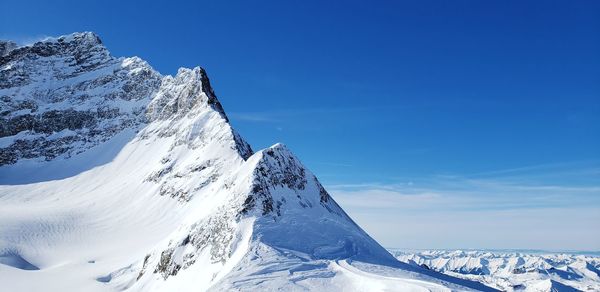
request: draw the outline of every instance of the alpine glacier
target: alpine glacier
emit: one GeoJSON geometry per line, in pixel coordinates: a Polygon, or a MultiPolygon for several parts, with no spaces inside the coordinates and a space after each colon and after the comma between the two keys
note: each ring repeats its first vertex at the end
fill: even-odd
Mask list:
{"type": "Polygon", "coordinates": [[[453,277],[398,261],[367,234],[345,213],[314,176],[286,146],[279,144],[256,152],[233,130],[203,68],[180,69],[175,76],[163,76],[138,57],[120,58],[112,56],[95,33],[85,32],[47,39],[28,46],[19,46],[9,41],[0,41],[0,284],[5,291],[104,291],[119,290],[142,291],[306,290],[351,291],[496,291],[478,282],[453,277]]]}

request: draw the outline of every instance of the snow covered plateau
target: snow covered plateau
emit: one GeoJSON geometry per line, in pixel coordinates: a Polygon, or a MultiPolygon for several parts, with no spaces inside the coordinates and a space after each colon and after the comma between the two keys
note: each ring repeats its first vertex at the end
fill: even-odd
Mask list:
{"type": "MultiPolygon", "coordinates": [[[[424,255],[414,255],[409,263],[401,262],[363,231],[340,207],[314,176],[286,146],[280,144],[255,152],[232,127],[202,68],[180,69],[175,76],[163,76],[138,57],[122,58],[112,56],[96,34],[87,32],[52,38],[24,47],[9,41],[0,41],[0,291],[273,291],[494,291],[508,287],[502,283],[460,273],[446,274],[445,266],[436,266],[424,255]]],[[[597,278],[598,263],[590,262],[586,276],[597,278]]],[[[485,265],[486,272],[498,268],[500,264],[485,265]]],[[[483,254],[479,262],[496,263],[483,254]]],[[[572,268],[582,271],[580,262],[572,268]]],[[[572,282],[551,278],[567,285],[572,282]]],[[[405,261],[409,255],[399,255],[405,261]]]]}

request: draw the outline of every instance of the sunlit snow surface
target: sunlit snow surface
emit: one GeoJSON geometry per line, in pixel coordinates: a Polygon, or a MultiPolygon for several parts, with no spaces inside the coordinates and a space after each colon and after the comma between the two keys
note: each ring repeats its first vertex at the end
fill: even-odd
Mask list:
{"type": "Polygon", "coordinates": [[[281,143],[255,153],[232,128],[202,69],[180,69],[176,76],[162,76],[139,58],[113,58],[93,33],[83,33],[49,40],[26,47],[6,49],[0,59],[0,99],[2,124],[0,152],[0,291],[221,291],[225,290],[260,291],[449,291],[494,290],[479,283],[453,277],[398,261],[351,220],[308,169],[281,143]]]}
{"type": "Polygon", "coordinates": [[[412,250],[393,249],[389,251],[400,260],[415,266],[419,266],[469,280],[475,280],[504,291],[577,291],[600,291],[600,254],[580,252],[581,253],[534,251],[511,251],[502,250],[498,251],[456,250],[412,250]]]}

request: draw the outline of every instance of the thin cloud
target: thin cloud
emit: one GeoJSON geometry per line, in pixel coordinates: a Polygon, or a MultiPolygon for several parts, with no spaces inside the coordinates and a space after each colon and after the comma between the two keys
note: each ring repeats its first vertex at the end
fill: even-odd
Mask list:
{"type": "Polygon", "coordinates": [[[531,165],[520,167],[496,170],[469,174],[468,177],[480,177],[495,176],[508,175],[506,176],[515,175],[532,174],[537,176],[548,175],[556,175],[573,174],[575,175],[588,173],[591,174],[600,172],[600,161],[590,160],[582,161],[566,162],[531,165]]]}
{"type": "Polygon", "coordinates": [[[403,183],[370,183],[325,185],[332,196],[356,222],[385,246],[392,247],[465,248],[527,248],[589,250],[600,250],[600,235],[597,231],[600,225],[600,185],[580,186],[536,181],[524,174],[508,179],[500,175],[492,178],[473,178],[456,175],[435,176],[403,183]]]}
{"type": "Polygon", "coordinates": [[[348,163],[334,162],[312,162],[315,164],[331,166],[349,167],[353,167],[353,165],[348,163]]]}
{"type": "Polygon", "coordinates": [[[376,111],[384,109],[389,109],[390,107],[382,107],[361,107],[339,108],[318,108],[296,109],[283,109],[270,111],[250,112],[232,112],[228,114],[231,119],[250,122],[267,122],[269,123],[280,122],[304,116],[327,115],[341,113],[363,112],[370,111],[376,111]]]}
{"type": "Polygon", "coordinates": [[[242,121],[255,122],[279,122],[280,120],[273,118],[273,116],[263,113],[238,113],[235,112],[228,114],[229,118],[236,120],[242,121]]]}
{"type": "Polygon", "coordinates": [[[600,185],[581,186],[565,185],[555,183],[525,182],[527,177],[522,177],[512,180],[491,178],[481,179],[476,179],[457,176],[437,176],[435,177],[402,183],[392,183],[336,184],[327,186],[330,191],[342,205],[348,204],[358,208],[373,208],[378,207],[401,210],[409,208],[432,212],[440,208],[455,210],[515,209],[532,208],[557,208],[575,206],[584,206],[589,204],[600,206],[600,185]]]}

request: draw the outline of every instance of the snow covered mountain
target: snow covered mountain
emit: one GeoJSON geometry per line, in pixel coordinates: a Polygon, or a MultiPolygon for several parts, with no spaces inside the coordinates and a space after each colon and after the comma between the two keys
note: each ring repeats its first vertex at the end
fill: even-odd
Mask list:
{"type": "Polygon", "coordinates": [[[465,251],[460,250],[448,251],[441,250],[423,251],[412,251],[390,250],[400,260],[407,263],[466,279],[479,281],[489,286],[505,291],[600,291],[600,257],[591,255],[556,253],[528,253],[508,251],[504,252],[478,251],[471,250],[465,251]]]}
{"type": "Polygon", "coordinates": [[[93,291],[120,290],[143,291],[304,290],[495,291],[479,283],[453,277],[398,261],[351,220],[313,175],[282,143],[256,152],[234,131],[202,68],[180,69],[176,76],[162,76],[140,58],[113,58],[94,33],[76,33],[24,46],[0,40],[0,283],[10,291],[93,291]]]}

